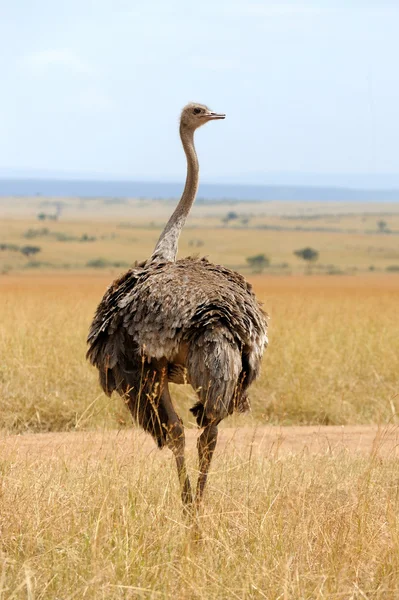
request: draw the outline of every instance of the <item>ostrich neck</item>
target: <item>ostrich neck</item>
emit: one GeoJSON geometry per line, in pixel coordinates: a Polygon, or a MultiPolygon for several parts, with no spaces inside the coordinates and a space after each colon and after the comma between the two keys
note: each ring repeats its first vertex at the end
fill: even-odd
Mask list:
{"type": "Polygon", "coordinates": [[[150,260],[162,260],[175,262],[178,248],[178,240],[181,232],[194,201],[197,193],[199,178],[199,166],[194,144],[194,131],[186,128],[180,124],[180,136],[187,160],[187,173],[185,187],[182,196],[159,238],[150,260]]]}

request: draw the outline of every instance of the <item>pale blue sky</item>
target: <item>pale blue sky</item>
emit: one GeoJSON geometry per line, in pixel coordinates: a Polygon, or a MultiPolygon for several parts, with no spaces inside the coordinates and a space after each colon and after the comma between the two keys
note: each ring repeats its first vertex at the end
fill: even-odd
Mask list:
{"type": "Polygon", "coordinates": [[[155,179],[180,179],[184,174],[185,164],[177,133],[179,109],[188,101],[199,101],[227,114],[227,121],[211,123],[199,131],[197,137],[203,180],[257,180],[270,172],[327,173],[399,173],[399,2],[356,0],[283,1],[151,0],[140,2],[131,0],[0,0],[0,169],[9,168],[155,179]]]}

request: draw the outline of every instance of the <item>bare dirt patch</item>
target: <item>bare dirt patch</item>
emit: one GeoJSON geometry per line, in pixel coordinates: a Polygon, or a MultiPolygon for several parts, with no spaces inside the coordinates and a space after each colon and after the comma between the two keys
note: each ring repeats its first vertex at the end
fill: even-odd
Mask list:
{"type": "MultiPolygon", "coordinates": [[[[337,453],[343,451],[353,454],[368,455],[375,454],[391,458],[399,456],[399,427],[395,426],[360,426],[303,426],[281,427],[264,426],[220,429],[217,452],[231,454],[244,458],[250,454],[265,457],[285,455],[337,453]]],[[[21,460],[36,461],[41,458],[65,458],[66,460],[86,458],[93,460],[100,460],[111,454],[122,459],[147,456],[160,460],[168,458],[170,453],[158,451],[152,439],[144,433],[135,429],[117,431],[53,433],[16,435],[4,435],[0,440],[0,447],[3,458],[11,454],[21,460]]],[[[189,454],[194,453],[198,431],[190,429],[186,431],[187,450],[189,454]]]]}

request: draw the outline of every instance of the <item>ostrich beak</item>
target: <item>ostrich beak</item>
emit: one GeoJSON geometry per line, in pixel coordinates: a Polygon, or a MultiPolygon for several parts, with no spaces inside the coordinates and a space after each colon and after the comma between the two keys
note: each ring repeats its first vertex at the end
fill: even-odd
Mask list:
{"type": "Polygon", "coordinates": [[[210,120],[214,120],[225,119],[226,115],[224,114],[219,114],[214,112],[210,112],[205,115],[204,116],[210,120]]]}

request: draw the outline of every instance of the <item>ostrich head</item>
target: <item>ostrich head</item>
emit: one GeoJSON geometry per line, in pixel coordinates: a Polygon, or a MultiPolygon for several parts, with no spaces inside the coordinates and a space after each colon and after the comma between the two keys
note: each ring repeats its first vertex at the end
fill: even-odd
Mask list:
{"type": "Polygon", "coordinates": [[[194,130],[203,125],[209,121],[214,120],[224,119],[226,114],[220,114],[213,112],[207,107],[203,105],[196,103],[191,103],[183,108],[181,115],[181,126],[182,126],[188,129],[194,130]]]}

